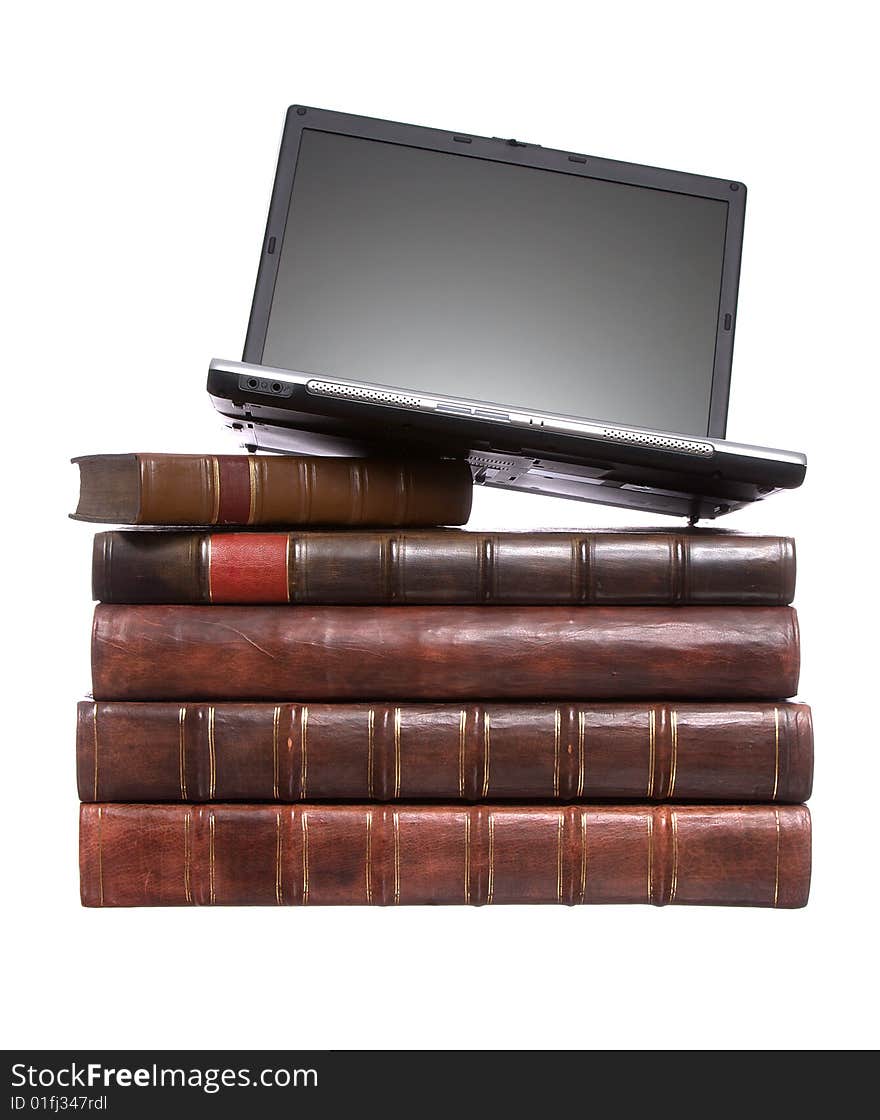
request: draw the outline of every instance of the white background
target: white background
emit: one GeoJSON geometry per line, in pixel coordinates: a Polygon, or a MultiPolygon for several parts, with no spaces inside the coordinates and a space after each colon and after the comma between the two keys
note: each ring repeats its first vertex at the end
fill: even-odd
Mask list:
{"type": "MultiPolygon", "coordinates": [[[[5,1045],[20,1047],[856,1048],[877,1045],[878,742],[876,565],[877,561],[877,201],[874,65],[863,4],[456,4],[154,3],[15,5],[4,20],[2,213],[4,680],[2,766],[5,1045]],[[83,910],[78,899],[73,703],[88,690],[90,527],[65,519],[75,502],[74,454],[139,450],[234,451],[203,390],[208,359],[241,353],[285,107],[295,102],[744,180],[749,194],[729,427],[732,439],[808,451],[810,466],[805,487],[728,518],[728,526],[797,537],[803,654],[801,697],[814,704],[817,747],[813,894],[806,911],[622,908],[83,910]]],[[[485,492],[477,494],[472,527],[580,526],[645,523],[648,519],[582,504],[485,492]]]]}

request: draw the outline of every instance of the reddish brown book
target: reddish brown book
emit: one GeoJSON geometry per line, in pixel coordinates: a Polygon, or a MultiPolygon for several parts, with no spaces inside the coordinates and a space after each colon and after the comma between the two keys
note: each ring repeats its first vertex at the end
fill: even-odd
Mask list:
{"type": "Polygon", "coordinates": [[[77,763],[79,794],[82,801],[264,801],[417,800],[470,801],[510,799],[565,802],[577,799],[801,802],[810,798],[813,742],[810,708],[801,703],[451,704],[152,703],[83,701],[78,706],[77,763]]]}
{"type": "Polygon", "coordinates": [[[92,648],[93,693],[97,700],[218,700],[298,698],[307,701],[335,700],[600,699],[779,699],[797,692],[799,653],[796,617],[791,607],[533,607],[146,606],[100,605],[95,608],[92,648]]]}
{"type": "Polygon", "coordinates": [[[81,899],[85,906],[408,904],[593,903],[713,904],[791,908],[806,905],[810,876],[810,817],[805,806],[545,806],[232,805],[207,806],[102,803],[81,805],[80,838],[81,899]]]}
{"type": "Polygon", "coordinates": [[[143,453],[85,456],[73,460],[80,468],[80,498],[74,519],[136,525],[352,525],[421,526],[465,523],[471,511],[472,479],[469,467],[462,461],[391,461],[326,457],[233,455],[180,455],[143,453]]]}
{"type": "Polygon", "coordinates": [[[795,544],[790,538],[750,536],[715,531],[484,533],[443,530],[397,533],[349,530],[288,533],[106,532],[95,536],[93,556],[93,598],[108,603],[179,603],[470,604],[785,605],[792,601],[795,584],[795,544]]]}

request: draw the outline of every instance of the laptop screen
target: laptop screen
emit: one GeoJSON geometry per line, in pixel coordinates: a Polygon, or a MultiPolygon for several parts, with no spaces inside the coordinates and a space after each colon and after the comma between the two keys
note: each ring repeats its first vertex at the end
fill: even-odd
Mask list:
{"type": "Polygon", "coordinates": [[[305,128],[302,135],[261,362],[321,376],[376,383],[542,411],[698,435],[707,434],[728,208],[719,200],[305,128]]]}

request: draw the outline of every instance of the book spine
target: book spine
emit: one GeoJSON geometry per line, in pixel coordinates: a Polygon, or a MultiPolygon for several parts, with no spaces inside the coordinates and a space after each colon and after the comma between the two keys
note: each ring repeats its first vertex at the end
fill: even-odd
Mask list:
{"type": "Polygon", "coordinates": [[[792,908],[806,905],[810,876],[810,817],[805,806],[513,806],[227,805],[205,806],[101,803],[81,805],[80,834],[81,899],[85,906],[411,904],[596,903],[703,904],[792,908]]]}
{"type": "Polygon", "coordinates": [[[187,456],[142,454],[138,456],[140,476],[140,504],[138,524],[251,525],[294,524],[358,524],[416,525],[463,524],[469,516],[472,498],[472,481],[469,468],[461,461],[393,462],[286,456],[187,456]]]}
{"type": "Polygon", "coordinates": [[[796,617],[791,607],[430,607],[131,606],[100,604],[95,609],[92,645],[93,694],[97,700],[273,700],[293,694],[307,701],[382,699],[386,700],[577,699],[779,699],[795,694],[800,663],[796,617]]]}
{"type": "Polygon", "coordinates": [[[795,557],[793,540],[777,537],[692,536],[687,534],[503,534],[443,532],[403,533],[314,531],[302,533],[193,533],[107,532],[96,534],[93,555],[93,598],[108,603],[223,603],[424,604],[721,605],[725,604],[786,605],[794,598],[795,557]]]}
{"type": "Polygon", "coordinates": [[[78,706],[77,769],[81,801],[157,802],[377,800],[476,802],[483,800],[651,800],[802,802],[810,797],[813,755],[811,712],[805,704],[399,704],[122,703],[83,701],[78,706]]]}

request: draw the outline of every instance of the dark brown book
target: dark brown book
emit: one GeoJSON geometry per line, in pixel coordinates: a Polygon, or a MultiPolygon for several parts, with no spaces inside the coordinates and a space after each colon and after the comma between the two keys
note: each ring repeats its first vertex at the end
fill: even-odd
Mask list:
{"type": "Polygon", "coordinates": [[[327,457],[232,455],[183,455],[142,453],[86,456],[74,459],[80,470],[80,498],[74,519],[135,525],[337,525],[420,526],[464,524],[470,515],[473,484],[469,467],[462,461],[392,461],[327,457]]]}
{"type": "Polygon", "coordinates": [[[335,700],[638,699],[781,699],[797,691],[799,648],[796,615],[792,607],[661,607],[325,606],[139,606],[99,604],[95,609],[92,646],[93,693],[97,700],[273,700],[293,696],[305,701],[335,700]]]}
{"type": "Polygon", "coordinates": [[[417,801],[539,800],[565,802],[579,799],[801,802],[810,798],[813,755],[811,713],[807,705],[791,703],[444,704],[156,703],[83,701],[78,705],[77,764],[79,794],[82,801],[417,801]]]}
{"type": "Polygon", "coordinates": [[[80,832],[81,899],[85,906],[405,904],[596,903],[710,904],[792,908],[806,905],[810,876],[810,816],[805,806],[545,806],[228,805],[206,806],[101,803],[81,805],[80,832]]]}
{"type": "Polygon", "coordinates": [[[143,603],[487,604],[782,605],[792,602],[795,584],[795,543],[789,538],[694,531],[660,532],[590,532],[485,533],[444,530],[398,533],[348,530],[287,533],[240,533],[117,531],[96,534],[93,555],[93,598],[104,602],[143,603]]]}

